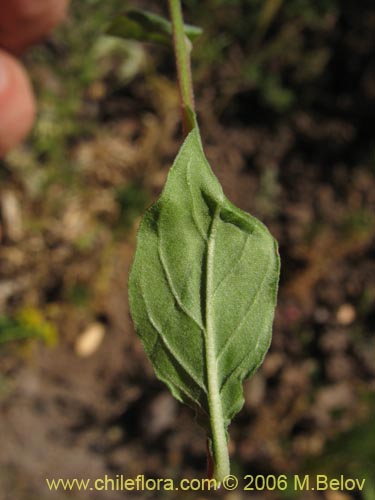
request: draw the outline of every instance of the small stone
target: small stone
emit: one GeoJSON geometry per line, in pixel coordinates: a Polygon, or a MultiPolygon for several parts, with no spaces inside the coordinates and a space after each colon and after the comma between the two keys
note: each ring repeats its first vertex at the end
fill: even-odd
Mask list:
{"type": "Polygon", "coordinates": [[[101,344],[105,334],[105,329],[103,325],[99,322],[95,322],[88,326],[88,327],[84,332],[80,334],[75,344],[75,351],[78,356],[83,357],[88,357],[95,353],[101,344]]]}
{"type": "Polygon", "coordinates": [[[280,353],[276,352],[274,353],[269,353],[266,357],[264,362],[262,366],[262,371],[267,379],[275,375],[282,366],[284,365],[285,361],[284,356],[280,353]]]}
{"type": "Polygon", "coordinates": [[[320,324],[324,324],[328,322],[330,315],[329,310],[325,308],[321,307],[319,307],[315,309],[314,314],[314,318],[316,322],[320,324]]]}
{"type": "Polygon", "coordinates": [[[316,407],[322,412],[330,412],[335,409],[340,408],[348,408],[352,407],[355,399],[355,396],[352,389],[349,384],[343,383],[337,383],[332,385],[326,386],[319,391],[316,398],[316,407]]]}
{"type": "Polygon", "coordinates": [[[245,386],[244,386],[246,406],[251,409],[256,408],[261,404],[263,400],[265,395],[266,385],[265,380],[263,375],[257,372],[252,378],[245,382],[245,386]]]}
{"type": "Polygon", "coordinates": [[[176,418],[177,407],[175,399],[167,392],[161,392],[151,403],[146,418],[143,423],[144,424],[145,432],[151,437],[156,437],[166,430],[171,427],[176,418]]]}
{"type": "MultiPolygon", "coordinates": [[[[238,492],[229,492],[231,493],[227,493],[224,498],[226,499],[224,500],[242,500],[243,496],[238,492]]],[[[222,490],[222,485],[221,488],[222,490]]],[[[255,499],[256,500],[256,496],[255,499]]]]}
{"type": "Polygon", "coordinates": [[[352,497],[344,493],[335,491],[327,491],[326,494],[326,499],[329,500],[352,500],[352,497]]]}
{"type": "Polygon", "coordinates": [[[9,190],[1,193],[1,200],[0,204],[1,212],[3,223],[3,230],[5,238],[12,242],[17,242],[21,240],[24,234],[23,229],[22,213],[20,204],[14,192],[9,190]]]}
{"type": "Polygon", "coordinates": [[[344,304],[339,307],[339,308],[336,315],[336,318],[339,324],[344,325],[348,325],[352,323],[355,320],[356,316],[356,312],[354,308],[351,304],[344,304]]]}

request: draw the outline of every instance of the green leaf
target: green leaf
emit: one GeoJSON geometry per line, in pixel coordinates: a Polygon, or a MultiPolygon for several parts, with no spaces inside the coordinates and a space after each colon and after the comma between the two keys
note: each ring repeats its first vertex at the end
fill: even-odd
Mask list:
{"type": "MultiPolygon", "coordinates": [[[[152,42],[161,44],[167,46],[172,46],[172,24],[166,19],[153,13],[141,10],[128,10],[124,15],[116,17],[107,30],[107,34],[123,38],[146,42],[152,42]]],[[[185,34],[192,43],[202,34],[202,29],[195,26],[184,24],[185,34]]]]}
{"type": "Polygon", "coordinates": [[[162,194],[158,201],[146,211],[139,230],[136,252],[129,280],[129,295],[131,312],[135,326],[159,379],[166,383],[175,397],[194,408],[210,439],[215,466],[215,478],[221,481],[229,471],[226,430],[230,421],[243,405],[242,381],[259,367],[270,344],[279,273],[279,259],[276,243],[264,225],[255,218],[237,208],[227,200],[203,153],[199,132],[196,126],[185,140],[170,172],[162,194]]]}

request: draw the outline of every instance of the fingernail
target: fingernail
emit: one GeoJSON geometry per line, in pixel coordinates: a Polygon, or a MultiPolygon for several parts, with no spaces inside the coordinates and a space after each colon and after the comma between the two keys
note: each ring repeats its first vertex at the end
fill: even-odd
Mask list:
{"type": "Polygon", "coordinates": [[[0,92],[7,86],[8,78],[7,72],[6,65],[2,59],[1,55],[0,57],[0,92]]]}

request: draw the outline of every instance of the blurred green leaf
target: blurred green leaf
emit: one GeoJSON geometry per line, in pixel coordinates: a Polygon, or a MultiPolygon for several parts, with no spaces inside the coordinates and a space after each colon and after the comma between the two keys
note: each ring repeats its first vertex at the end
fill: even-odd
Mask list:
{"type": "Polygon", "coordinates": [[[132,227],[135,219],[141,215],[149,203],[149,196],[142,186],[136,183],[135,183],[119,187],[116,191],[115,195],[119,210],[119,213],[117,223],[118,229],[122,232],[132,227]]]}
{"type": "Polygon", "coordinates": [[[257,25],[258,33],[256,37],[258,41],[264,34],[266,32],[273,21],[282,5],[283,0],[266,0],[261,8],[259,16],[257,25]]]}
{"type": "Polygon", "coordinates": [[[25,308],[17,313],[15,317],[4,316],[0,316],[0,344],[15,340],[30,338],[41,338],[49,345],[55,345],[57,338],[57,331],[55,325],[44,318],[40,311],[33,308],[25,308]]]}
{"type": "MultiPolygon", "coordinates": [[[[131,39],[144,42],[151,42],[161,44],[165,46],[172,46],[172,27],[170,22],[166,19],[156,14],[147,11],[139,10],[129,10],[123,15],[119,16],[112,22],[107,30],[107,34],[127,39],[131,39]]],[[[185,24],[185,33],[188,38],[192,42],[202,34],[202,29],[198,27],[185,24]]]]}

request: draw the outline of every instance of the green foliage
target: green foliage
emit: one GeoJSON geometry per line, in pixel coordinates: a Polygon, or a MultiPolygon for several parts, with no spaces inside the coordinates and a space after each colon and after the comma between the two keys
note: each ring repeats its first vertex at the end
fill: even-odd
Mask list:
{"type": "Polygon", "coordinates": [[[344,219],[341,224],[339,228],[343,236],[348,236],[346,237],[354,236],[359,237],[362,235],[366,236],[371,235],[373,230],[375,221],[375,217],[373,213],[368,210],[363,209],[361,210],[351,211],[344,219]]]}
{"type": "Polygon", "coordinates": [[[50,322],[44,318],[40,311],[30,308],[25,308],[18,312],[14,317],[4,316],[0,316],[0,344],[11,341],[29,338],[41,338],[48,344],[53,345],[57,339],[57,331],[55,326],[50,322]]]}
{"type": "MultiPolygon", "coordinates": [[[[151,42],[160,44],[165,46],[172,47],[172,26],[170,22],[163,17],[147,11],[141,10],[134,9],[127,11],[123,16],[117,16],[107,29],[107,33],[111,35],[127,39],[131,39],[144,42],[151,42]]],[[[192,42],[201,35],[202,31],[199,27],[189,25],[185,25],[185,34],[192,42]]]]}
{"type": "Polygon", "coordinates": [[[198,79],[206,80],[208,71],[218,72],[222,66],[227,68],[222,78],[223,88],[217,91],[225,95],[226,103],[238,90],[255,92],[260,103],[265,107],[280,113],[287,113],[301,98],[300,84],[311,82],[322,74],[331,56],[330,49],[326,38],[335,22],[339,9],[338,0],[323,0],[315,2],[304,0],[210,0],[206,3],[195,0],[185,0],[189,11],[194,13],[194,19],[206,28],[195,53],[198,79]],[[228,60],[233,64],[228,69],[228,60]]]}
{"type": "MultiPolygon", "coordinates": [[[[321,455],[309,459],[302,467],[302,473],[308,474],[312,477],[317,474],[324,474],[332,477],[336,477],[342,474],[346,477],[365,479],[363,495],[364,500],[375,500],[375,483],[373,471],[373,465],[375,461],[375,428],[373,424],[373,419],[372,417],[367,420],[343,433],[339,435],[333,440],[328,443],[324,451],[321,455]]],[[[297,492],[290,489],[287,493],[287,498],[296,498],[297,492]]]]}
{"type": "Polygon", "coordinates": [[[66,294],[66,299],[70,302],[76,305],[77,307],[86,308],[90,302],[92,296],[90,288],[86,285],[82,283],[77,282],[67,289],[66,294]]]}
{"type": "Polygon", "coordinates": [[[194,408],[211,441],[216,470],[216,478],[220,480],[228,473],[229,465],[226,461],[226,429],[230,421],[243,405],[242,380],[253,373],[261,363],[270,343],[279,271],[279,260],[276,243],[264,225],[253,217],[237,208],[227,200],[203,153],[198,130],[196,126],[185,141],[171,170],[161,197],[145,214],[139,232],[136,253],[129,281],[129,292],[131,311],[136,328],[159,378],[166,383],[176,398],[194,408]]]}
{"type": "Polygon", "coordinates": [[[116,190],[116,199],[119,209],[119,213],[117,223],[118,228],[122,232],[131,228],[134,223],[135,219],[141,215],[149,202],[149,197],[146,191],[141,186],[136,183],[134,183],[121,187],[116,190]]]}
{"type": "MultiPolygon", "coordinates": [[[[86,0],[81,2],[73,2],[70,8],[71,20],[64,24],[54,35],[53,43],[49,46],[39,46],[32,50],[32,61],[35,87],[38,92],[38,118],[35,128],[32,141],[33,151],[45,164],[49,161],[64,163],[64,168],[59,171],[66,171],[69,164],[67,160],[67,152],[71,141],[90,134],[96,125],[96,115],[92,111],[95,106],[95,102],[91,103],[87,95],[88,87],[102,76],[102,67],[97,49],[98,43],[102,41],[108,20],[124,4],[119,0],[112,0],[108,3],[97,0],[86,0]],[[38,81],[41,75],[44,81],[38,81]],[[42,75],[39,74],[42,67],[42,75]]],[[[107,55],[110,56],[111,46],[107,55]]]]}

